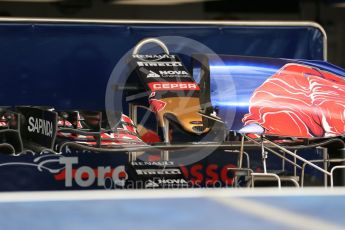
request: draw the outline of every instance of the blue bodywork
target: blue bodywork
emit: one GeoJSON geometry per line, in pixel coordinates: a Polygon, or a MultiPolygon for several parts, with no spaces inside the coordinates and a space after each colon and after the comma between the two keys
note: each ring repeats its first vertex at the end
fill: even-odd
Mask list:
{"type": "MultiPolygon", "coordinates": [[[[210,91],[210,101],[213,107],[217,109],[219,115],[226,123],[229,130],[237,131],[243,127],[242,119],[245,114],[248,113],[249,101],[254,91],[268,79],[271,76],[275,74],[283,66],[289,63],[293,63],[311,66],[334,74],[340,76],[345,76],[345,70],[332,64],[323,61],[315,60],[293,59],[270,58],[242,56],[222,55],[204,55],[209,66],[204,66],[204,71],[209,72],[210,83],[209,87],[210,91]]],[[[195,64],[193,71],[193,75],[197,82],[200,82],[200,73],[202,64],[195,64]]]]}

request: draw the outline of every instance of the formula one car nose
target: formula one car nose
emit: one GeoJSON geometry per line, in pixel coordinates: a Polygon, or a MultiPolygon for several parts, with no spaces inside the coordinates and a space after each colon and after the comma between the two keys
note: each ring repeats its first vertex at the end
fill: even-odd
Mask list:
{"type": "Polygon", "coordinates": [[[208,128],[203,126],[203,118],[199,113],[201,106],[200,107],[199,92],[200,88],[193,78],[188,72],[177,55],[173,55],[169,54],[168,50],[160,40],[156,39],[147,39],[138,44],[133,55],[133,61],[137,74],[143,83],[147,90],[151,92],[149,99],[150,108],[156,114],[159,125],[164,129],[168,121],[172,121],[182,127],[183,130],[193,134],[202,134],[208,132],[208,128]],[[155,42],[161,46],[166,52],[166,54],[150,55],[139,55],[137,53],[141,47],[148,42],[155,42]]]}

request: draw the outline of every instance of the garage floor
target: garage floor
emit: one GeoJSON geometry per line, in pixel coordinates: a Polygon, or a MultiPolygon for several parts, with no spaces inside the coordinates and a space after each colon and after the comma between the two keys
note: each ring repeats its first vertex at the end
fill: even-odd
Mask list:
{"type": "Polygon", "coordinates": [[[345,229],[344,213],[345,209],[345,189],[339,188],[330,189],[310,188],[301,190],[291,189],[258,189],[215,189],[183,190],[101,191],[42,192],[0,193],[0,223],[1,229],[134,229],[222,229],[277,229],[345,229]]]}

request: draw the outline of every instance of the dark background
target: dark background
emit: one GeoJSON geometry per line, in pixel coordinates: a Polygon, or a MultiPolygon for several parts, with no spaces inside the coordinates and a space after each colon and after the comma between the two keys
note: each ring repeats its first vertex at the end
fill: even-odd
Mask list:
{"type": "Polygon", "coordinates": [[[29,17],[52,18],[79,18],[102,19],[152,19],[159,20],[161,19],[172,20],[281,20],[296,21],[301,20],[314,21],[322,25],[326,30],[328,37],[328,53],[329,61],[344,68],[345,68],[345,0],[278,0],[274,1],[260,0],[253,1],[243,0],[137,0],[0,0],[0,16],[5,17],[29,17]]]}

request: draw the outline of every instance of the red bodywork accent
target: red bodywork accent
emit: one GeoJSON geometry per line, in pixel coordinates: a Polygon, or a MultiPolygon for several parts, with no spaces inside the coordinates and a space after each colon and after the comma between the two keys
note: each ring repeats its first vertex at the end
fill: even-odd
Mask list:
{"type": "Polygon", "coordinates": [[[146,143],[156,143],[161,142],[159,135],[157,133],[150,130],[149,130],[141,136],[141,139],[146,143]]]}
{"type": "MultiPolygon", "coordinates": [[[[104,132],[100,134],[101,140],[101,144],[100,142],[101,147],[105,147],[109,146],[110,147],[118,145],[126,145],[130,144],[135,145],[143,145],[145,144],[139,136],[136,128],[132,120],[126,115],[122,114],[121,117],[121,122],[120,126],[116,128],[115,132],[104,132]]],[[[81,134],[58,131],[57,136],[80,144],[84,144],[88,146],[97,146],[97,140],[95,136],[91,135],[81,135],[81,134]]],[[[60,119],[58,122],[58,125],[68,127],[68,128],[72,127],[72,123],[60,119]]],[[[80,121],[78,121],[78,128],[83,128],[83,127],[80,121]]]]}
{"type": "Polygon", "coordinates": [[[288,64],[283,67],[275,74],[267,79],[262,85],[255,90],[250,100],[249,113],[244,116],[243,121],[246,125],[253,123],[261,125],[265,130],[266,134],[281,136],[298,137],[302,138],[319,137],[326,137],[340,135],[345,133],[345,99],[345,83],[343,77],[308,66],[296,64],[288,64]]]}
{"type": "Polygon", "coordinates": [[[153,112],[158,112],[164,109],[167,103],[161,100],[153,99],[149,99],[149,101],[150,107],[153,112]]]}

